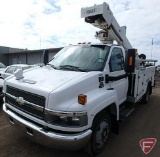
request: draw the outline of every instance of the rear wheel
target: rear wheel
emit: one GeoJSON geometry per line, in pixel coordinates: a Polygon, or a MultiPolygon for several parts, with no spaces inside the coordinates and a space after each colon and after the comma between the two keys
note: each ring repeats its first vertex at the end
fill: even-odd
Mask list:
{"type": "Polygon", "coordinates": [[[146,90],[146,92],[143,96],[141,101],[143,104],[147,104],[149,100],[149,95],[150,93],[149,84],[146,90]]]}
{"type": "Polygon", "coordinates": [[[93,131],[90,141],[86,147],[85,150],[86,151],[90,154],[94,155],[98,154],[104,149],[105,145],[110,133],[111,127],[110,117],[107,112],[100,112],[102,113],[98,114],[93,123],[92,130],[93,131]]]}

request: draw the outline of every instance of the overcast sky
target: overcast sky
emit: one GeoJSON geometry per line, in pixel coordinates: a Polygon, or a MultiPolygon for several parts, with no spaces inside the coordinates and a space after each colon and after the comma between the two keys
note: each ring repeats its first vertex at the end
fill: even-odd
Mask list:
{"type": "Polygon", "coordinates": [[[0,46],[4,46],[18,48],[37,49],[50,48],[61,47],[65,46],[69,44],[74,44],[80,42],[95,42],[94,34],[97,29],[91,25],[84,22],[84,19],[81,18],[81,7],[87,7],[92,6],[95,4],[100,4],[106,2],[109,4],[112,11],[120,26],[127,25],[127,36],[130,42],[133,47],[138,49],[139,53],[145,53],[147,56],[147,58],[151,58],[151,51],[152,53],[152,59],[158,59],[160,65],[160,0],[134,0],[130,1],[124,0],[69,0],[0,0],[0,46]],[[152,38],[153,40],[153,46],[152,43],[152,38]]]}

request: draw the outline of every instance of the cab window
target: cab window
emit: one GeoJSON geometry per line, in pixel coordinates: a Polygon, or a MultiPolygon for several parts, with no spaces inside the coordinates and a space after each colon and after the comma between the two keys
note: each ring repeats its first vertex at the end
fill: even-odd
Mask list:
{"type": "Polygon", "coordinates": [[[112,72],[117,71],[124,70],[124,58],[123,53],[121,48],[119,48],[115,47],[114,49],[113,47],[112,53],[110,59],[109,65],[110,67],[110,71],[112,72]]]}

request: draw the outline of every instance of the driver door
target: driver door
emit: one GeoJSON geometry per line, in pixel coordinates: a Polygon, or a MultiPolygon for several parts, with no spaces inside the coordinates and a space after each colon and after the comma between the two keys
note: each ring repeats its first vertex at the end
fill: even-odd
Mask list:
{"type": "Polygon", "coordinates": [[[111,88],[112,88],[116,91],[118,99],[118,103],[120,104],[125,101],[127,97],[128,85],[128,81],[126,73],[124,69],[124,58],[125,52],[119,47],[113,47],[111,51],[111,53],[109,63],[109,67],[110,71],[109,75],[110,81],[109,83],[111,88]]]}

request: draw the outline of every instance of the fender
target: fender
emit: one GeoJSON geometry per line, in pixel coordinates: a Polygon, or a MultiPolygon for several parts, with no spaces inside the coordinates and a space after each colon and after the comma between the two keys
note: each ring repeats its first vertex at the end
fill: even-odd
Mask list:
{"type": "Polygon", "coordinates": [[[90,103],[89,105],[88,103],[88,127],[91,127],[94,119],[97,114],[101,112],[101,111],[106,109],[108,107],[112,105],[110,104],[115,104],[116,108],[116,118],[114,119],[119,120],[119,110],[118,99],[117,94],[115,90],[109,90],[105,91],[105,93],[101,93],[98,98],[97,96],[95,100],[94,98],[90,103]]]}

